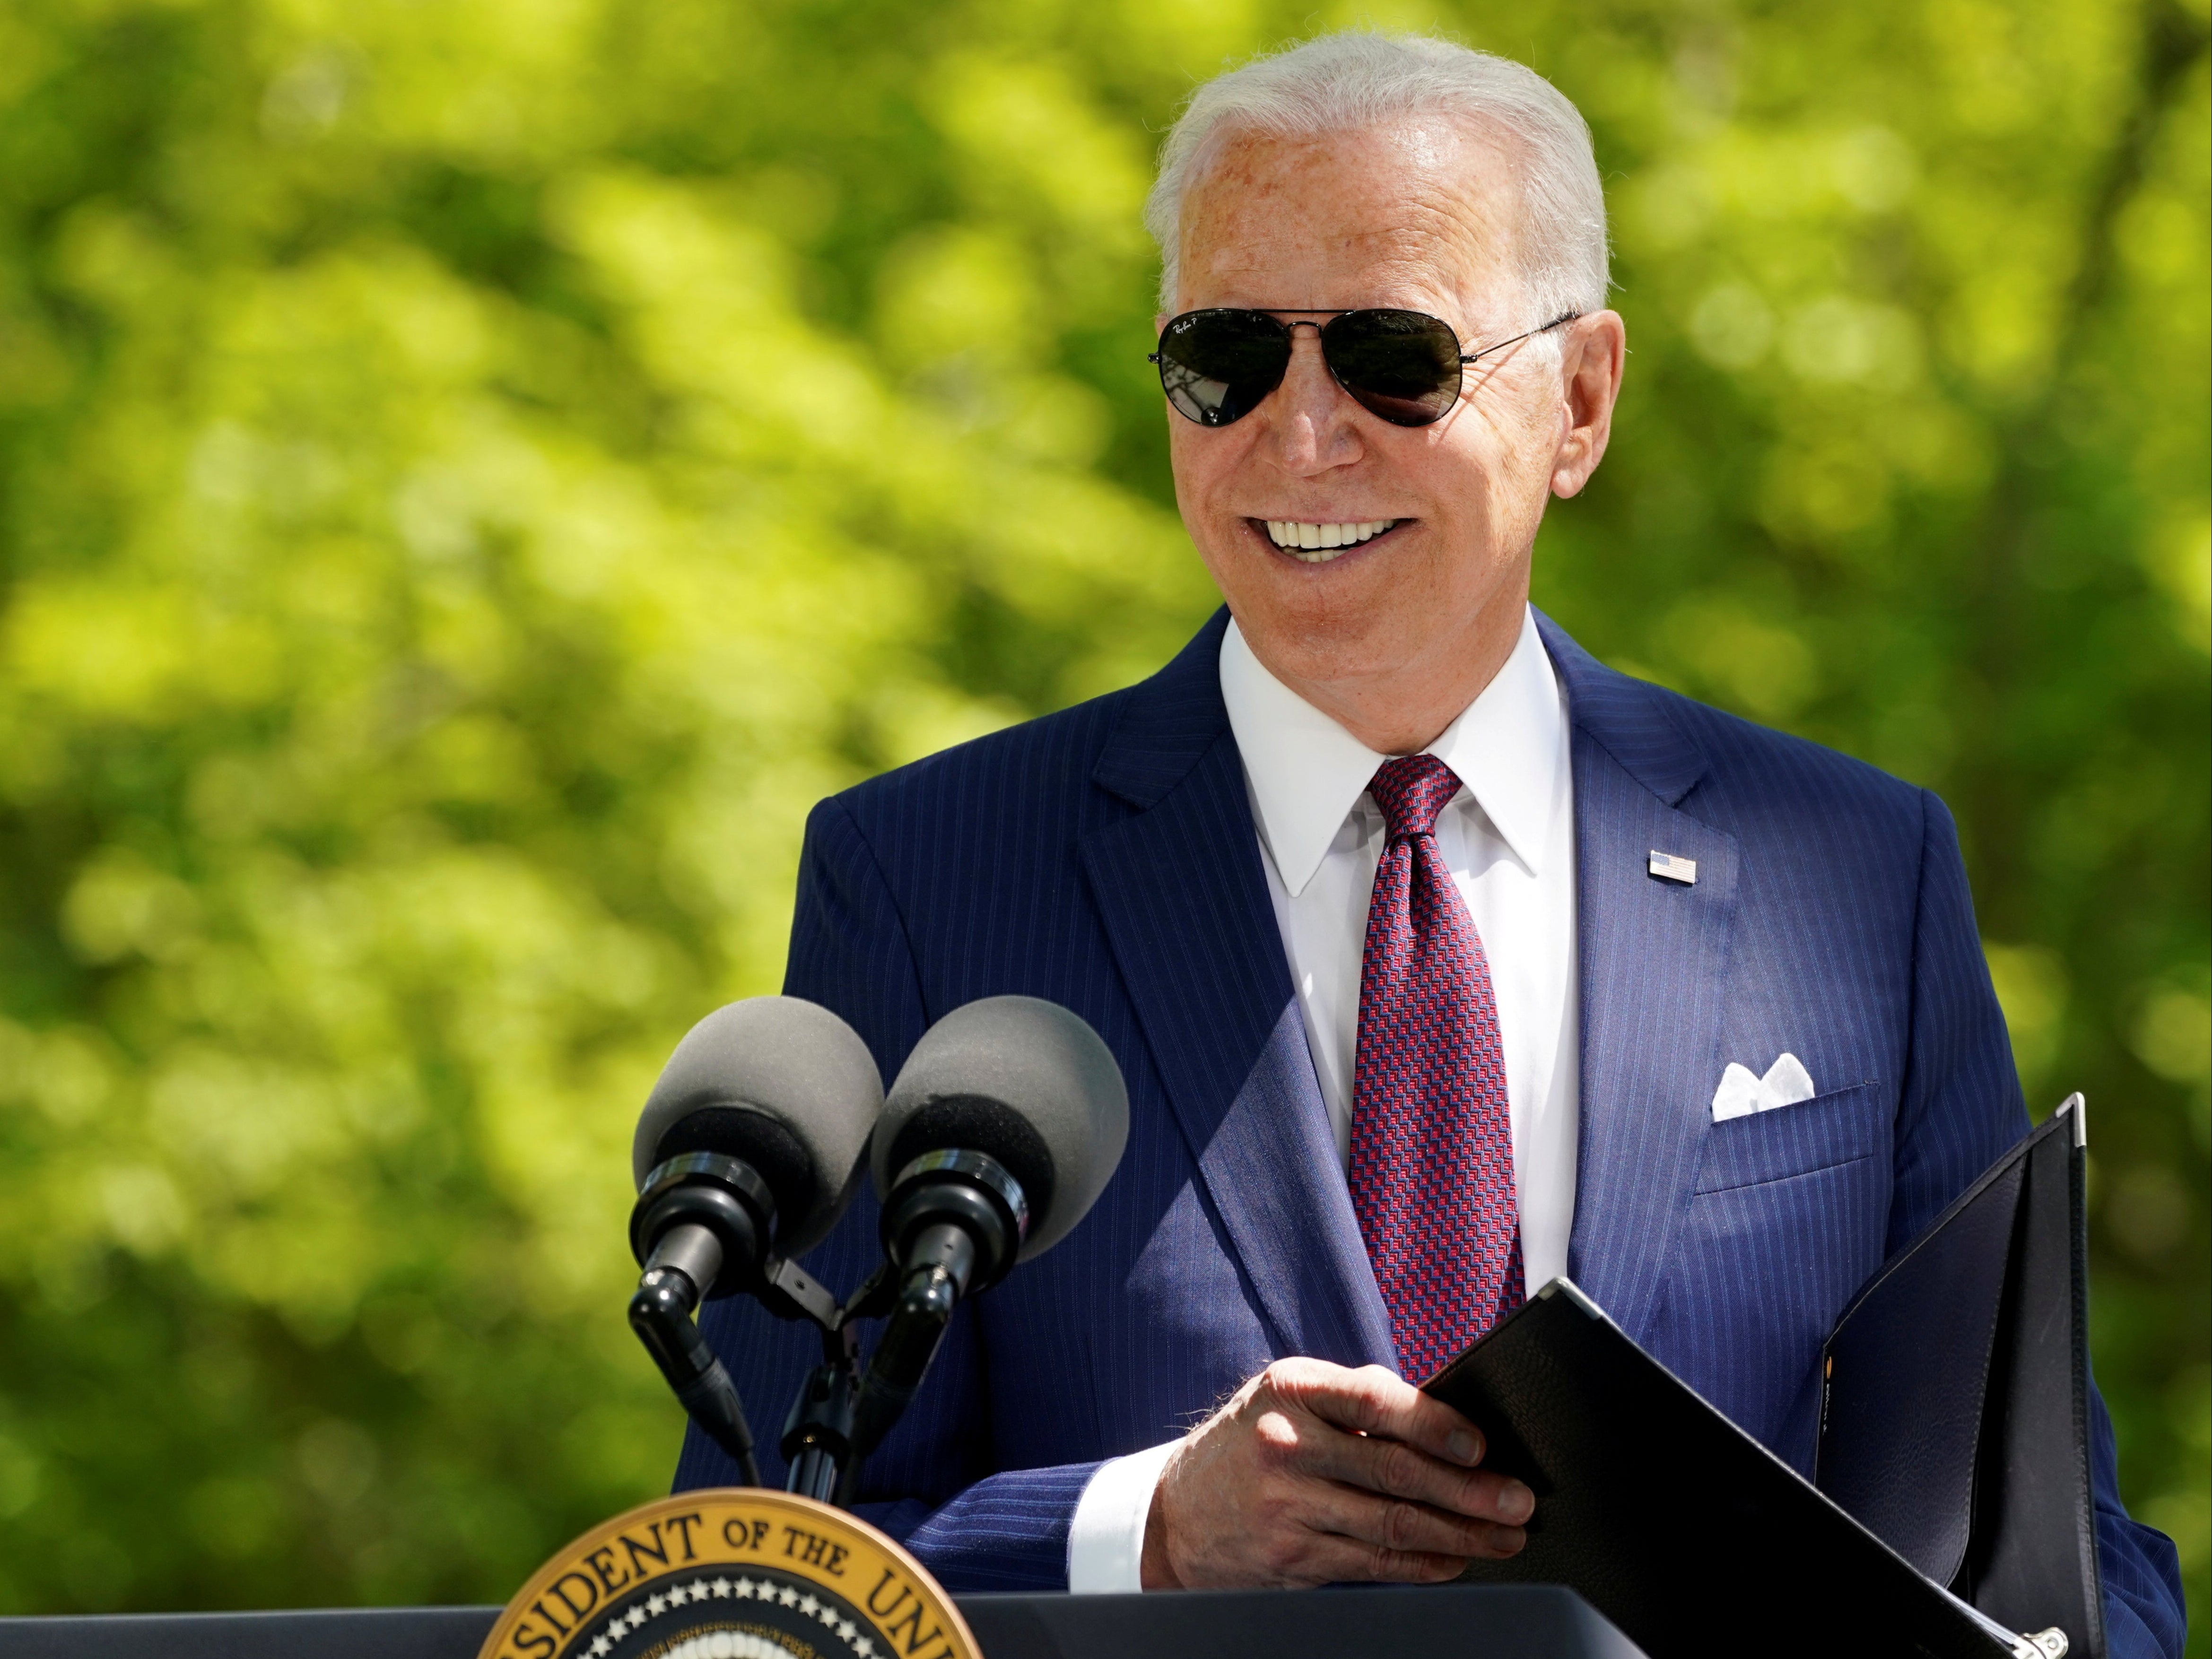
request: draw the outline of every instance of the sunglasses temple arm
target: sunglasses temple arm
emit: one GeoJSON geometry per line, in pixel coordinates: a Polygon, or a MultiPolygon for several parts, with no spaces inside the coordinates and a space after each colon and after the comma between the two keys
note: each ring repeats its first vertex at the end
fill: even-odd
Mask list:
{"type": "Polygon", "coordinates": [[[1462,366],[1473,363],[1510,345],[1548,331],[1579,319],[1583,313],[1577,312],[1569,312],[1539,327],[1486,347],[1474,354],[1463,355],[1458,360],[1462,366]]]}

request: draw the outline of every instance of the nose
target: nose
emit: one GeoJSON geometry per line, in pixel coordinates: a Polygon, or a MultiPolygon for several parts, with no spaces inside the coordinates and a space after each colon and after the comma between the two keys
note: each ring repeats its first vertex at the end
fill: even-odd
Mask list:
{"type": "Polygon", "coordinates": [[[1291,324],[1291,358],[1281,385],[1259,411],[1269,419],[1270,441],[1277,464],[1294,476],[1310,477],[1356,462],[1364,452],[1354,417],[1358,407],[1335,380],[1322,354],[1319,325],[1304,319],[1291,324]]]}

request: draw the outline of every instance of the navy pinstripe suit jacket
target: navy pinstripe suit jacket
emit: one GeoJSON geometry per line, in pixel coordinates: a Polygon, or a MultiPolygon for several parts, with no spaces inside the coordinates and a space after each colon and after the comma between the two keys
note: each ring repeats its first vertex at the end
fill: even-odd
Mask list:
{"type": "MultiPolygon", "coordinates": [[[[1097,1462],[1174,1437],[1276,1356],[1394,1364],[1386,1316],[1357,1229],[1267,891],[1244,780],[1217,681],[1222,612],[1162,672],[1139,685],[921,761],[822,802],[808,823],[786,990],[840,1012],[868,1042],[888,1080],[932,1021],[975,998],[1016,992],[1064,1003],[1092,1024],[1121,1061],[1132,1104],[1127,1156],[1094,1211],[1060,1246],[961,1310],[918,1403],[867,1468],[868,1512],[956,1589],[1064,1588],[1069,1517],[1097,1462]]],[[[1604,667],[1540,617],[1570,704],[1578,872],[1583,1098],[1571,1273],[1641,1344],[1786,1460],[1810,1469],[1820,1346],[1849,1296],[2026,1128],[2021,1092],[1978,941],[1952,819],[1935,797],[1820,747],[1755,727],[1604,667]],[[1826,1091],[1811,1103],[1714,1124],[1709,1103],[1729,1060],[1760,1070],[1789,1048],[1826,1091]],[[1694,886],[1650,878],[1652,848],[1697,860],[1694,886]]],[[[2172,1545],[2121,1511],[2104,1426],[2099,1481],[2116,1653],[2179,1651],[2179,1588],[2172,1545]]],[[[809,1334],[736,1298],[710,1306],[704,1325],[752,1408],[768,1468],[783,1407],[817,1353],[809,1334]]],[[[842,1293],[876,1261],[876,1211],[866,1194],[806,1266],[842,1293]]],[[[678,1472],[678,1488],[732,1480],[727,1458],[694,1431],[678,1472]]]]}

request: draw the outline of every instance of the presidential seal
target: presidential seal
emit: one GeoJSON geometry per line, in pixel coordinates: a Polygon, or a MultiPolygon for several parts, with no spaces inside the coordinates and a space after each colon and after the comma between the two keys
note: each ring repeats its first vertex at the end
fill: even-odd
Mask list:
{"type": "Polygon", "coordinates": [[[568,1546],[515,1595],[480,1650],[479,1659],[981,1659],[972,1637],[948,1596],[899,1545],[854,1516],[816,1500],[763,1488],[696,1490],[645,1505],[600,1525],[568,1546]]]}

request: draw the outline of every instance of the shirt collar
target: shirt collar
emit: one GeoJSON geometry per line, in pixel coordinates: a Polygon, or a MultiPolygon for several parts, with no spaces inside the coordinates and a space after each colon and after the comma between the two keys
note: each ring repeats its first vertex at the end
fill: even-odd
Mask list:
{"type": "MultiPolygon", "coordinates": [[[[1258,659],[1232,620],[1223,636],[1218,673],[1227,713],[1256,805],[1261,830],[1286,891],[1294,897],[1304,890],[1378,768],[1386,759],[1279,682],[1258,659]]],[[[1457,775],[1519,863],[1535,874],[1547,844],[1554,803],[1564,714],[1557,678],[1530,611],[1512,652],[1490,684],[1427,749],[1457,775]]]]}

